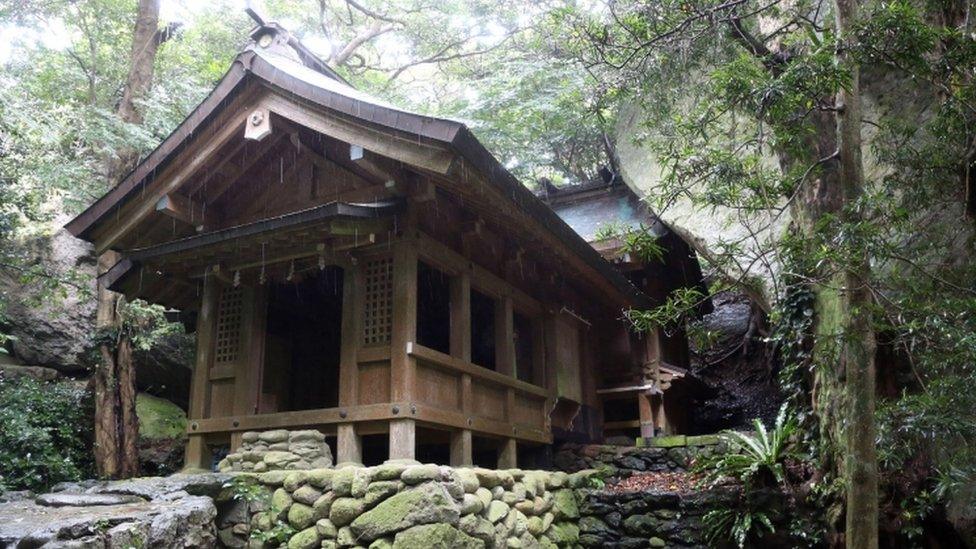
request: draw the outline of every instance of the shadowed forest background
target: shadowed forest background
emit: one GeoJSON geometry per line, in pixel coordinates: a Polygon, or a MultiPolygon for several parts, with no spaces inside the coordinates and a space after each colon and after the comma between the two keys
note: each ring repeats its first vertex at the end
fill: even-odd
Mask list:
{"type": "MultiPolygon", "coordinates": [[[[755,415],[784,439],[767,464],[712,463],[717,475],[779,487],[813,513],[789,525],[812,545],[947,547],[976,542],[976,266],[973,260],[976,211],[976,15],[964,0],[893,1],[741,0],[574,2],[268,0],[262,12],[287,28],[356,88],[404,108],[463,121],[512,173],[532,189],[621,180],[644,197],[654,212],[697,252],[710,287],[677,292],[655,309],[620,312],[638,329],[687,330],[705,376],[766,387],[757,400],[712,425],[749,429],[755,415]],[[706,300],[740,307],[746,325],[732,340],[723,340],[720,317],[702,318],[697,310],[706,300]],[[743,375],[718,371],[741,360],[750,364],[743,375]],[[773,425],[781,401],[791,421],[773,425]],[[771,478],[752,477],[766,466],[771,478]]],[[[0,377],[0,491],[44,487],[98,474],[91,451],[92,392],[112,341],[126,341],[134,354],[140,388],[185,407],[188,337],[174,316],[146,303],[115,304],[116,331],[95,330],[95,255],[61,230],[62,225],[113,186],[204,99],[245,44],[253,23],[240,2],[175,0],[0,0],[0,362],[52,368],[70,381],[44,383],[46,374],[0,377]]],[[[765,514],[761,501],[747,499],[715,524],[740,545],[762,533],[765,514]]],[[[604,234],[620,236],[634,252],[653,258],[656,244],[644,227],[602,227],[604,234]]],[[[139,449],[142,473],[169,473],[146,465],[174,459],[151,443],[139,449]]],[[[162,438],[180,437],[182,426],[160,405],[162,438]]],[[[158,404],[147,395],[140,402],[144,412],[158,404]]],[[[123,477],[139,472],[133,460],[123,477]]]]}

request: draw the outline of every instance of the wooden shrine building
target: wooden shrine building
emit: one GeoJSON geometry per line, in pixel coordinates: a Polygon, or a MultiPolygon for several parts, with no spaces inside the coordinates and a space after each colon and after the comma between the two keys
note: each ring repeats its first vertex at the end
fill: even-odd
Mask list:
{"type": "Polygon", "coordinates": [[[657,336],[635,337],[622,319],[622,310],[653,305],[654,299],[577,234],[549,206],[516,181],[461,123],[405,112],[354,89],[276,23],[261,24],[215,89],[164,142],[118,185],[66,226],[71,233],[93,243],[100,257],[99,285],[196,316],[197,347],[189,407],[187,466],[210,467],[213,448],[238,446],[242,431],[313,427],[335,438],[337,461],[371,462],[389,457],[508,467],[527,463],[554,439],[600,440],[603,435],[602,391],[613,388],[604,372],[637,374],[642,414],[635,426],[647,437],[655,433],[651,396],[661,400],[660,386],[653,386],[661,351],[657,336]]]}

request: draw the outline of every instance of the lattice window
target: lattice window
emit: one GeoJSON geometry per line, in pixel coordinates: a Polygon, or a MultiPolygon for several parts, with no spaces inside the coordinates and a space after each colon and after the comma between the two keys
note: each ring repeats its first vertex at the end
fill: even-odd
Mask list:
{"type": "Polygon", "coordinates": [[[393,283],[392,279],[393,261],[389,258],[370,260],[364,264],[365,287],[364,344],[390,343],[392,321],[393,283]]]}
{"type": "Polygon", "coordinates": [[[237,361],[241,343],[241,335],[243,320],[243,288],[224,288],[221,293],[218,309],[216,336],[215,363],[225,363],[237,361]]]}

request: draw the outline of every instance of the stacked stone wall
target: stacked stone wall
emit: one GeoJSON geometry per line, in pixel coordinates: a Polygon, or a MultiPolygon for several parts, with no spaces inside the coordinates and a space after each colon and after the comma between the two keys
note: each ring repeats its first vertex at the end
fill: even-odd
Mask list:
{"type": "Polygon", "coordinates": [[[331,467],[333,463],[330,449],[325,441],[325,437],[321,432],[314,430],[301,430],[291,431],[281,429],[261,432],[246,432],[242,434],[242,442],[239,449],[225,457],[218,465],[219,472],[263,472],[279,470],[302,470],[331,467]]]}
{"type": "Polygon", "coordinates": [[[674,436],[648,440],[648,446],[629,446],[564,444],[554,453],[553,462],[556,469],[569,472],[591,469],[601,470],[605,476],[618,477],[626,477],[636,473],[653,472],[684,472],[690,470],[696,460],[727,450],[716,436],[700,436],[696,437],[674,436]]]}
{"type": "Polygon", "coordinates": [[[234,483],[240,493],[254,490],[240,487],[250,481],[268,497],[255,499],[248,505],[241,496],[233,500],[239,504],[223,511],[218,519],[218,533],[222,543],[229,546],[276,547],[283,542],[289,549],[364,547],[372,548],[425,549],[457,547],[467,548],[570,547],[579,543],[579,508],[576,491],[585,488],[592,471],[574,473],[449,467],[405,461],[391,461],[379,466],[268,472],[238,476],[234,483]],[[276,533],[282,536],[271,541],[266,538],[276,533]]]}

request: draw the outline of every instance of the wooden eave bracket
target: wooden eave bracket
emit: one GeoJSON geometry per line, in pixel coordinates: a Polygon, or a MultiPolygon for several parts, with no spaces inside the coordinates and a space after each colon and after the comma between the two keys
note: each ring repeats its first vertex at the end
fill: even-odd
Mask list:
{"type": "Polygon", "coordinates": [[[196,203],[191,199],[179,193],[174,192],[165,195],[156,202],[155,210],[162,214],[187,224],[194,226],[197,232],[204,230],[204,208],[196,203]]]}

